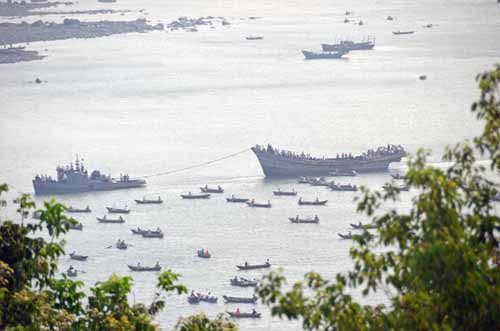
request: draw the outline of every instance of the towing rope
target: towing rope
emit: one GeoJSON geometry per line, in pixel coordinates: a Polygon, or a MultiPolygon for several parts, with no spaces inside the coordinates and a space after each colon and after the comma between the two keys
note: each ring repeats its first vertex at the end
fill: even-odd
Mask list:
{"type": "Polygon", "coordinates": [[[250,150],[251,149],[247,148],[238,152],[234,153],[215,159],[201,163],[169,171],[160,173],[153,174],[137,177],[140,178],[147,178],[168,175],[179,172],[196,168],[211,164],[217,162],[227,159],[231,158],[244,153],[250,150]]]}

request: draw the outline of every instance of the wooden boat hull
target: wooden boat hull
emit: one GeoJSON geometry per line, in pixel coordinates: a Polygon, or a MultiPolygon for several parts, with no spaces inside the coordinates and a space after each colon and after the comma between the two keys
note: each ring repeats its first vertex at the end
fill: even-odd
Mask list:
{"type": "Polygon", "coordinates": [[[245,198],[226,198],[227,202],[234,203],[245,203],[249,201],[251,199],[245,198]]]}
{"type": "Polygon", "coordinates": [[[228,312],[229,315],[234,318],[259,318],[261,317],[261,313],[255,313],[257,314],[249,313],[242,313],[228,312]]]}
{"type": "Polygon", "coordinates": [[[391,162],[399,162],[407,154],[402,147],[397,147],[397,149],[389,153],[368,158],[361,155],[350,158],[298,158],[291,157],[278,153],[275,151],[258,147],[252,147],[252,150],[255,154],[259,162],[266,177],[286,177],[325,176],[332,172],[336,171],[340,172],[353,170],[358,173],[379,172],[384,172],[388,171],[388,167],[391,162]]]}
{"type": "Polygon", "coordinates": [[[134,200],[136,203],[141,204],[162,204],[163,202],[163,200],[134,200]]]}
{"type": "Polygon", "coordinates": [[[247,204],[249,207],[256,208],[271,208],[272,205],[270,204],[263,204],[247,202],[247,204]]]}
{"type": "Polygon", "coordinates": [[[232,279],[231,278],[230,283],[232,286],[243,287],[255,287],[257,286],[257,282],[255,281],[244,280],[246,281],[239,280],[236,280],[232,279]]]}
{"type": "Polygon", "coordinates": [[[240,297],[236,297],[226,296],[224,295],[223,297],[226,303],[235,303],[250,304],[254,304],[257,302],[258,298],[254,296],[255,297],[250,298],[240,297]]]}
{"type": "Polygon", "coordinates": [[[70,258],[73,260],[82,261],[86,261],[88,258],[88,256],[79,255],[75,254],[74,255],[70,254],[70,258]]]}
{"type": "Polygon", "coordinates": [[[224,190],[222,189],[218,189],[208,188],[200,187],[201,192],[206,193],[212,193],[219,194],[224,193],[224,190]]]}
{"type": "Polygon", "coordinates": [[[109,213],[120,214],[129,214],[130,212],[130,210],[126,209],[120,209],[116,208],[106,207],[106,209],[107,209],[109,213]]]}
{"type": "Polygon", "coordinates": [[[298,224],[318,224],[319,222],[319,218],[318,220],[312,219],[313,220],[303,219],[298,219],[298,220],[295,218],[289,218],[289,220],[291,223],[298,224]]]}
{"type": "Polygon", "coordinates": [[[91,209],[77,209],[69,208],[65,210],[69,213],[90,213],[91,211],[91,209]]]}
{"type": "Polygon", "coordinates": [[[184,199],[208,199],[210,198],[210,194],[200,194],[198,195],[182,195],[180,196],[184,199]]]}
{"type": "Polygon", "coordinates": [[[148,272],[161,271],[161,267],[140,267],[128,265],[129,269],[133,271],[142,272],[148,272]]]}
{"type": "Polygon", "coordinates": [[[289,192],[277,191],[273,191],[273,194],[276,196],[296,196],[297,194],[297,192],[289,192]]]}
{"type": "Polygon", "coordinates": [[[334,186],[330,186],[330,188],[332,191],[349,192],[356,192],[358,191],[357,187],[350,187],[334,186]]]}
{"type": "Polygon", "coordinates": [[[265,264],[257,265],[237,265],[237,268],[240,270],[250,270],[259,269],[270,268],[271,266],[270,262],[265,264]]]}
{"type": "Polygon", "coordinates": [[[301,205],[318,206],[325,206],[328,201],[329,200],[324,200],[322,201],[317,201],[319,202],[313,201],[314,202],[308,201],[299,201],[298,204],[301,205]]]}
{"type": "Polygon", "coordinates": [[[108,223],[112,224],[114,223],[118,224],[123,223],[126,221],[123,219],[107,219],[96,217],[97,221],[101,223],[108,223]]]}

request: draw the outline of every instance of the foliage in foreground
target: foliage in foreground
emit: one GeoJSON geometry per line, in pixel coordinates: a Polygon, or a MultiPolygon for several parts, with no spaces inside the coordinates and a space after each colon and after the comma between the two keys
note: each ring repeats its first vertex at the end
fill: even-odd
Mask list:
{"type": "MultiPolygon", "coordinates": [[[[68,279],[64,274],[61,278],[56,278],[58,258],[64,254],[64,241],[59,238],[69,230],[70,224],[77,224],[75,220],[64,216],[65,206],[53,200],[44,203],[39,222],[24,224],[35,204],[28,195],[22,195],[16,202],[21,219],[20,223],[0,220],[0,330],[18,331],[65,330],[149,331],[159,329],[152,319],[167,305],[160,293],[187,293],[187,289],[182,285],[177,284],[179,275],[169,270],[164,272],[159,276],[155,298],[148,306],[140,303],[131,305],[127,299],[132,289],[132,278],[113,275],[106,281],[98,282],[91,290],[91,295],[87,297],[80,289],[83,285],[82,281],[68,279]],[[46,240],[41,236],[41,232],[47,232],[50,239],[46,240]]],[[[179,320],[178,330],[187,331],[231,331],[236,330],[234,324],[220,317],[213,321],[203,316],[198,315],[179,320]]],[[[3,183],[0,187],[0,195],[9,188],[3,183]]],[[[0,207],[4,207],[8,204],[2,199],[0,207]]]]}
{"type": "Polygon", "coordinates": [[[398,202],[399,193],[396,188],[383,193],[364,190],[356,210],[371,217],[377,229],[373,232],[365,231],[355,237],[350,253],[354,263],[354,270],[337,274],[336,279],[330,281],[313,272],[307,274],[303,282],[296,282],[290,291],[281,290],[286,281],[280,272],[269,274],[258,290],[260,298],[272,308],[272,314],[290,319],[302,319],[305,330],[481,330],[500,330],[500,268],[498,263],[500,220],[494,211],[492,198],[498,194],[498,186],[486,178],[486,168],[475,163],[477,156],[491,160],[490,170],[497,174],[500,170],[500,109],[498,85],[500,81],[500,65],[493,70],[479,75],[480,100],[472,105],[472,111],[484,124],[484,131],[470,143],[466,142],[447,149],[443,159],[453,164],[445,171],[426,165],[427,152],[421,150],[408,163],[407,184],[419,192],[409,212],[399,212],[391,206],[398,202]],[[347,292],[353,289],[361,289],[364,296],[381,289],[386,292],[391,305],[363,305],[355,301],[347,292]]]}

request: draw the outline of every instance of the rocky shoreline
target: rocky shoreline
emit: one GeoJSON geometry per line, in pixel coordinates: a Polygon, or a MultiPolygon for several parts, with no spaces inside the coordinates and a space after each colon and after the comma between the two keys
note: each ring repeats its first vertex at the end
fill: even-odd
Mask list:
{"type": "Polygon", "coordinates": [[[156,30],[164,30],[163,24],[151,25],[144,19],[139,19],[132,21],[109,21],[87,22],[82,22],[76,19],[66,19],[61,24],[50,22],[37,21],[31,24],[25,22],[19,23],[0,23],[0,45],[4,45],[44,41],[60,40],[76,38],[93,38],[125,33],[138,32],[144,32],[156,30]]]}
{"type": "Polygon", "coordinates": [[[46,57],[46,56],[41,55],[36,51],[25,50],[24,47],[11,47],[13,48],[0,49],[0,64],[8,64],[27,61],[31,61],[40,60],[46,57]]]}
{"type": "Polygon", "coordinates": [[[36,15],[48,14],[50,12],[33,12],[33,10],[40,9],[55,7],[60,5],[64,5],[68,6],[74,4],[71,2],[34,2],[29,3],[22,1],[24,2],[11,2],[13,3],[5,2],[0,2],[0,16],[15,17],[25,16],[36,15]]]}

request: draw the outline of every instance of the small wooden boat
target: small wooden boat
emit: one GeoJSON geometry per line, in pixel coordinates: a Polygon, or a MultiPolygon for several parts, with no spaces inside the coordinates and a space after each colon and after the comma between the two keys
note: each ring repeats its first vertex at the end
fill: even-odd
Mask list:
{"type": "Polygon", "coordinates": [[[300,198],[299,197],[298,204],[301,205],[307,205],[322,206],[327,204],[328,200],[319,200],[317,197],[315,201],[305,201],[300,198]]]}
{"type": "Polygon", "coordinates": [[[36,210],[38,211],[34,211],[32,214],[32,218],[34,219],[36,219],[40,220],[42,213],[42,211],[40,210],[36,210]]]}
{"type": "Polygon", "coordinates": [[[259,318],[261,317],[261,313],[255,312],[256,311],[248,313],[241,312],[235,311],[237,312],[228,312],[229,315],[234,318],[259,318]]]}
{"type": "Polygon", "coordinates": [[[264,38],[261,36],[248,36],[244,38],[247,40],[261,40],[264,38]]]}
{"type": "Polygon", "coordinates": [[[245,263],[244,265],[237,265],[237,268],[240,270],[249,270],[266,268],[270,268],[271,266],[271,265],[268,260],[267,262],[263,264],[251,265],[246,262],[245,263]]]}
{"type": "Polygon", "coordinates": [[[254,304],[257,302],[258,298],[254,295],[254,296],[250,298],[246,297],[235,297],[223,295],[223,297],[226,303],[243,303],[254,304]]]}
{"type": "Polygon", "coordinates": [[[142,233],[147,231],[149,230],[144,230],[140,228],[136,228],[138,229],[131,229],[132,233],[134,234],[138,234],[142,235],[142,233]]]}
{"type": "Polygon", "coordinates": [[[342,239],[352,239],[353,237],[351,233],[349,232],[348,234],[344,234],[338,233],[338,236],[342,239]]]}
{"type": "Polygon", "coordinates": [[[242,277],[241,278],[235,277],[231,279],[230,278],[230,283],[232,286],[243,287],[255,287],[257,286],[257,282],[256,280],[252,280],[246,279],[242,277]]]}
{"type": "Polygon", "coordinates": [[[144,266],[140,266],[140,264],[139,264],[136,266],[128,265],[129,269],[133,271],[142,272],[159,271],[162,269],[160,265],[158,263],[154,266],[150,267],[144,266]]]}
{"type": "Polygon", "coordinates": [[[291,223],[300,224],[302,223],[307,224],[318,224],[319,222],[319,218],[316,214],[314,218],[302,219],[300,219],[298,215],[294,218],[289,218],[289,220],[291,223]]]}
{"type": "Polygon", "coordinates": [[[164,201],[160,198],[162,197],[158,197],[158,199],[146,199],[144,196],[142,200],[139,200],[135,199],[135,202],[139,204],[162,204],[163,202],[164,201]]]}
{"type": "Polygon", "coordinates": [[[356,185],[346,184],[345,185],[332,183],[329,187],[333,191],[353,192],[357,192],[358,190],[357,186],[356,185]]]}
{"type": "Polygon", "coordinates": [[[210,198],[210,194],[192,194],[190,191],[188,194],[184,194],[180,196],[184,199],[208,199],[210,198]]]}
{"type": "Polygon", "coordinates": [[[75,224],[70,223],[68,224],[69,226],[69,230],[77,230],[82,231],[83,229],[83,225],[81,223],[75,224]]]}
{"type": "Polygon", "coordinates": [[[246,202],[246,203],[249,207],[260,208],[271,208],[272,205],[271,204],[269,200],[267,204],[263,203],[256,203],[253,198],[250,202],[246,202]]]}
{"type": "Polygon", "coordinates": [[[247,198],[240,198],[234,197],[234,195],[233,194],[230,198],[226,198],[227,202],[236,203],[245,203],[249,201],[249,199],[247,198]]]}
{"type": "Polygon", "coordinates": [[[163,232],[159,229],[155,231],[146,230],[148,231],[142,231],[141,235],[142,235],[143,238],[163,238],[164,236],[163,232]]]}
{"type": "Polygon", "coordinates": [[[83,255],[79,255],[74,252],[73,252],[69,254],[71,259],[73,260],[82,261],[86,261],[88,258],[88,256],[83,255]]]}
{"type": "Polygon", "coordinates": [[[222,193],[225,191],[219,186],[216,188],[210,188],[206,185],[205,187],[200,187],[201,192],[206,193],[218,193],[216,194],[222,193]]]}
{"type": "Polygon", "coordinates": [[[420,75],[419,78],[421,80],[426,80],[427,78],[427,76],[425,75],[420,75]]]}
{"type": "Polygon", "coordinates": [[[357,176],[357,172],[354,170],[336,170],[332,172],[330,172],[330,176],[339,177],[352,177],[357,176]]]}
{"type": "Polygon", "coordinates": [[[130,209],[126,208],[128,207],[122,208],[106,207],[109,213],[126,214],[130,213],[130,209]]]}
{"type": "Polygon", "coordinates": [[[329,186],[330,183],[324,178],[322,177],[320,178],[312,178],[309,182],[310,185],[315,186],[329,186]]]}
{"type": "Polygon", "coordinates": [[[397,30],[399,31],[393,31],[392,33],[395,35],[404,35],[413,34],[416,32],[414,31],[401,31],[397,30]]]}
{"type": "Polygon", "coordinates": [[[205,258],[207,259],[211,257],[211,255],[208,250],[207,250],[202,249],[197,251],[197,256],[201,258],[205,258]]]}
{"type": "Polygon", "coordinates": [[[199,304],[200,302],[200,300],[198,296],[194,295],[190,295],[189,297],[188,295],[188,303],[193,304],[199,304]]]}
{"type": "MultiPolygon", "coordinates": [[[[122,240],[118,240],[116,244],[115,245],[116,248],[122,250],[126,250],[128,247],[130,245],[124,242],[126,241],[122,240]]],[[[109,248],[113,247],[111,246],[107,247],[109,248]]]]}
{"type": "Polygon", "coordinates": [[[363,224],[360,222],[357,224],[350,223],[351,227],[354,229],[358,230],[367,229],[371,229],[376,228],[376,225],[374,224],[363,224]]]}
{"type": "Polygon", "coordinates": [[[296,196],[297,194],[297,192],[293,190],[291,191],[281,191],[279,188],[278,191],[273,191],[273,194],[277,196],[296,196]]]}
{"type": "Polygon", "coordinates": [[[85,208],[84,209],[74,208],[71,206],[65,210],[69,213],[90,213],[91,211],[90,207],[88,206],[85,208]]]}
{"type": "Polygon", "coordinates": [[[213,303],[217,303],[218,299],[219,298],[215,296],[205,295],[204,295],[197,296],[201,302],[213,303]]]}
{"type": "Polygon", "coordinates": [[[66,275],[69,277],[77,277],[78,273],[78,271],[74,268],[71,266],[70,267],[66,272],[66,275]]]}
{"type": "Polygon", "coordinates": [[[500,194],[498,194],[492,198],[492,202],[493,201],[497,202],[500,201],[500,194]]]}
{"type": "Polygon", "coordinates": [[[101,223],[124,223],[125,221],[121,216],[117,219],[108,219],[106,215],[101,218],[100,217],[96,217],[97,221],[101,223]]]}

